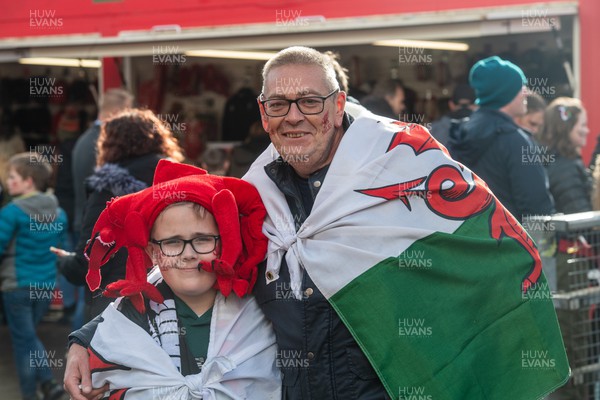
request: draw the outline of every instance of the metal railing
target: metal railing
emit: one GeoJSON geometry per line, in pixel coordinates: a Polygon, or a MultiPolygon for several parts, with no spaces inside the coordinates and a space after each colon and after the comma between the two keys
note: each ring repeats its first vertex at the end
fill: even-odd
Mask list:
{"type": "Polygon", "coordinates": [[[568,383],[547,398],[554,400],[600,400],[600,211],[574,214],[547,216],[535,216],[524,219],[523,225],[537,244],[542,257],[543,269],[552,292],[553,301],[561,329],[572,373],[568,383]]]}

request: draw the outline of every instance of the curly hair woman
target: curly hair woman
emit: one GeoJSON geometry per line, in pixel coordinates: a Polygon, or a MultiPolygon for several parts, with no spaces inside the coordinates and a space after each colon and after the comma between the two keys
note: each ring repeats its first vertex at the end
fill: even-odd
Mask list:
{"type": "MultiPolygon", "coordinates": [[[[70,254],[58,249],[54,250],[57,255],[62,256],[59,262],[60,271],[74,284],[84,285],[87,268],[87,261],[83,253],[96,221],[110,199],[116,196],[121,196],[141,190],[152,184],[155,168],[159,160],[165,158],[180,162],[184,159],[182,151],[171,131],[167,128],[151,110],[130,109],[120,113],[109,119],[103,124],[97,143],[98,152],[96,172],[86,180],[88,197],[86,203],[81,231],[75,254],[70,254]]],[[[109,262],[103,270],[102,288],[109,283],[125,277],[126,250],[121,250],[109,262]]],[[[96,293],[86,292],[86,320],[90,320],[102,312],[112,299],[102,297],[100,288],[96,293]]]]}

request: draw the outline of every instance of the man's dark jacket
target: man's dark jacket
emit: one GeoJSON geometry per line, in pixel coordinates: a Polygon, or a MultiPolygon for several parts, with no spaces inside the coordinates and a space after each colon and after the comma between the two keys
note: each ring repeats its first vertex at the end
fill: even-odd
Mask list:
{"type": "Polygon", "coordinates": [[[518,127],[508,115],[500,111],[486,108],[480,108],[472,114],[470,119],[453,132],[448,148],[453,158],[463,164],[484,180],[501,203],[520,221],[527,215],[548,215],[554,212],[554,203],[549,191],[548,179],[543,164],[544,158],[547,154],[542,146],[537,145],[528,133],[518,127]]]}

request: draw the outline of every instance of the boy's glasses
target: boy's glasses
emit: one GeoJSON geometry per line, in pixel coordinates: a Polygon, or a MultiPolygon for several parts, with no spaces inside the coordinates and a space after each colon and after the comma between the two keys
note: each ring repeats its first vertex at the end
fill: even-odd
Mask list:
{"type": "Polygon", "coordinates": [[[324,101],[339,91],[339,89],[336,89],[326,96],[311,96],[303,97],[293,100],[283,98],[263,100],[261,99],[263,95],[259,96],[259,102],[263,105],[266,115],[272,117],[282,117],[288,114],[291,104],[295,103],[302,114],[307,115],[313,115],[321,113],[324,108],[324,101]]]}
{"type": "Polygon", "coordinates": [[[161,251],[165,256],[172,257],[181,255],[185,251],[185,246],[189,243],[194,251],[199,254],[205,254],[213,252],[216,248],[217,242],[221,237],[218,235],[203,235],[187,240],[177,238],[160,240],[151,239],[150,242],[159,245],[161,251]]]}

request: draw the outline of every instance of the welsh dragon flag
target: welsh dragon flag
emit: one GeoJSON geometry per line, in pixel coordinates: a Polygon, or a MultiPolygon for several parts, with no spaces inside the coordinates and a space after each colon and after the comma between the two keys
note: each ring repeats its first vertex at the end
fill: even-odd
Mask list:
{"type": "Polygon", "coordinates": [[[566,382],[569,368],[553,305],[535,245],[521,226],[491,193],[484,182],[464,166],[452,160],[445,149],[421,126],[401,123],[371,115],[356,120],[345,133],[308,218],[297,231],[285,198],[265,173],[264,167],[279,156],[271,145],[259,158],[244,178],[258,187],[268,212],[263,230],[270,240],[267,264],[267,283],[275,285],[283,256],[290,268],[291,286],[300,300],[301,274],[308,273],[351,332],[393,399],[472,400],[540,399],[566,382]]]}

